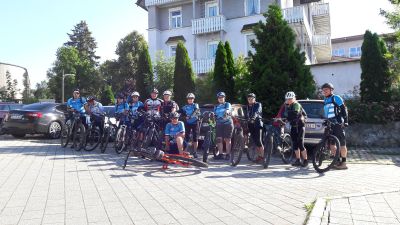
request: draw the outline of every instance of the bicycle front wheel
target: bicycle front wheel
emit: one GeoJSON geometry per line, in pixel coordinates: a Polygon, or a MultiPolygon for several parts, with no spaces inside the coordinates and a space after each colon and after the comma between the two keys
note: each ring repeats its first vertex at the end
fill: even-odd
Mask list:
{"type": "Polygon", "coordinates": [[[323,173],[331,169],[338,160],[340,152],[340,143],[337,137],[333,135],[328,135],[330,136],[325,137],[318,145],[315,150],[313,156],[313,166],[315,170],[319,173],[323,173]]]}
{"type": "Polygon", "coordinates": [[[169,157],[167,158],[178,161],[189,164],[190,165],[197,167],[208,168],[208,164],[194,159],[192,158],[188,158],[177,155],[169,155],[165,157],[169,157]]]}
{"type": "Polygon", "coordinates": [[[272,132],[268,132],[264,139],[264,150],[263,165],[264,169],[268,168],[270,162],[273,146],[274,146],[273,141],[273,137],[272,132]]]}
{"type": "Polygon", "coordinates": [[[69,126],[68,125],[64,125],[61,131],[60,142],[61,140],[61,147],[65,148],[68,144],[70,139],[71,130],[69,126]]]}
{"type": "Polygon", "coordinates": [[[243,130],[239,129],[241,130],[235,128],[234,133],[234,135],[232,139],[232,147],[230,155],[230,158],[231,166],[237,166],[239,163],[241,159],[243,152],[244,145],[244,141],[243,130]]]}
{"type": "Polygon", "coordinates": [[[76,125],[76,129],[75,129],[73,145],[74,145],[77,151],[79,151],[83,148],[85,144],[86,138],[85,126],[81,123],[77,124],[74,125],[76,125]]]}
{"type": "Polygon", "coordinates": [[[101,136],[100,131],[98,128],[90,129],[86,137],[86,142],[84,148],[84,150],[88,151],[92,151],[97,148],[101,140],[101,136]]]}
{"type": "Polygon", "coordinates": [[[124,148],[124,142],[125,132],[126,134],[125,129],[122,128],[117,131],[117,132],[115,141],[114,146],[116,153],[119,154],[123,152],[124,148]]]}
{"type": "Polygon", "coordinates": [[[288,164],[290,164],[293,160],[295,158],[295,154],[292,147],[292,143],[291,136],[288,134],[284,134],[281,141],[280,148],[281,160],[282,158],[283,163],[288,164]]]}
{"type": "Polygon", "coordinates": [[[104,153],[106,151],[108,143],[109,143],[110,135],[110,128],[106,128],[105,130],[104,128],[103,134],[101,140],[101,153],[104,153]]]}

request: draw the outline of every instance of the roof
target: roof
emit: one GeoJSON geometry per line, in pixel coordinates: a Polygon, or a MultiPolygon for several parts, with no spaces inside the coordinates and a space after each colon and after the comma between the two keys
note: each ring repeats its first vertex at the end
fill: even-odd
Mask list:
{"type": "Polygon", "coordinates": [[[186,41],[184,37],[185,36],[180,35],[179,36],[175,36],[169,37],[167,41],[165,42],[168,43],[181,41],[185,42],[186,41]]]}
{"type": "Polygon", "coordinates": [[[242,30],[241,28],[241,32],[252,30],[253,30],[253,28],[259,23],[250,23],[252,24],[247,24],[243,25],[242,30]]]}
{"type": "Polygon", "coordinates": [[[142,8],[147,11],[147,8],[145,7],[144,0],[136,0],[136,5],[142,8]]]}
{"type": "Polygon", "coordinates": [[[364,35],[363,34],[361,35],[357,35],[345,37],[337,38],[331,40],[332,44],[346,42],[352,41],[363,40],[364,35]]]}

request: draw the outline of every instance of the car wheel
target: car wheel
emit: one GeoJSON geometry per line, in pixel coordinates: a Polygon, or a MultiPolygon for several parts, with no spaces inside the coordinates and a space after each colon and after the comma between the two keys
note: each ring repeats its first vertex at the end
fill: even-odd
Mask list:
{"type": "Polygon", "coordinates": [[[26,136],[26,134],[11,134],[13,137],[18,138],[22,138],[26,136]]]}
{"type": "Polygon", "coordinates": [[[58,122],[54,121],[50,123],[48,131],[48,137],[53,138],[51,139],[56,139],[60,138],[61,132],[61,128],[62,130],[61,124],[58,122]]]}

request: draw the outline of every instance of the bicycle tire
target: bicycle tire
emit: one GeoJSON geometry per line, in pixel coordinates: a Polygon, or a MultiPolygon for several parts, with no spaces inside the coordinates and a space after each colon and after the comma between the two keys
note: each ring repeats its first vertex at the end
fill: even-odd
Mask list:
{"type": "Polygon", "coordinates": [[[79,151],[84,147],[86,134],[85,130],[85,126],[81,123],[77,123],[79,124],[74,124],[77,126],[74,133],[73,144],[74,145],[76,150],[79,151]],[[79,138],[79,144],[77,147],[77,138],[79,138]],[[78,134],[79,132],[79,136],[78,134]]]}
{"type": "Polygon", "coordinates": [[[69,126],[68,125],[64,125],[64,127],[62,129],[60,137],[61,147],[64,148],[67,146],[70,140],[70,136],[71,130],[69,126]]]}
{"type": "Polygon", "coordinates": [[[108,128],[103,131],[103,135],[101,143],[101,153],[105,153],[105,152],[107,148],[108,142],[109,144],[110,134],[110,129],[108,128]]]}
{"type": "Polygon", "coordinates": [[[169,155],[165,157],[168,157],[170,159],[180,161],[186,163],[187,163],[196,167],[207,168],[208,168],[208,164],[194,159],[192,158],[188,158],[177,155],[169,155]]]}
{"type": "Polygon", "coordinates": [[[333,135],[329,135],[325,137],[324,137],[322,141],[318,144],[317,148],[315,148],[312,158],[313,166],[315,170],[319,173],[323,173],[328,171],[332,168],[339,158],[340,150],[340,143],[337,137],[333,135]],[[332,158],[330,147],[333,142],[336,148],[335,154],[332,158]],[[327,159],[323,167],[322,165],[322,161],[324,160],[327,159]],[[329,146],[329,148],[326,147],[329,146]]]}
{"type": "Polygon", "coordinates": [[[100,144],[101,138],[100,130],[96,127],[93,129],[94,128],[88,129],[88,131],[86,137],[84,149],[86,151],[92,151],[97,148],[98,145],[100,144]]]}
{"type": "Polygon", "coordinates": [[[117,131],[116,138],[114,145],[115,150],[117,154],[121,154],[123,152],[124,148],[124,137],[126,133],[126,129],[121,129],[121,128],[117,131]]]}
{"type": "Polygon", "coordinates": [[[281,142],[281,149],[280,153],[282,161],[286,164],[290,164],[293,160],[295,157],[295,152],[293,151],[292,144],[291,136],[290,135],[285,133],[282,138],[281,142]]]}
{"type": "MultiPolygon", "coordinates": [[[[248,160],[252,162],[256,162],[258,155],[258,151],[257,153],[256,147],[253,141],[254,140],[249,140],[247,148],[246,153],[248,160]]],[[[249,138],[251,138],[250,136],[249,138]]]]}
{"type": "Polygon", "coordinates": [[[243,130],[235,128],[234,133],[234,135],[232,139],[232,147],[230,155],[230,158],[231,166],[236,166],[240,163],[243,152],[244,142],[243,130]]]}
{"type": "Polygon", "coordinates": [[[203,162],[207,163],[208,159],[209,153],[211,142],[211,136],[210,132],[207,132],[206,136],[205,136],[202,148],[203,148],[203,162]]]}
{"type": "Polygon", "coordinates": [[[273,145],[274,147],[273,140],[273,136],[271,132],[267,132],[269,133],[265,135],[264,146],[265,146],[264,151],[263,164],[263,168],[266,169],[267,169],[270,163],[272,153],[273,145]]]}

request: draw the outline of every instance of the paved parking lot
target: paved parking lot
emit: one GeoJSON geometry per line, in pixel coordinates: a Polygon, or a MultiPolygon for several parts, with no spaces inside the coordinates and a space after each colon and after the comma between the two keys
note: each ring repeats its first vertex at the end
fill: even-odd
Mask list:
{"type": "Polygon", "coordinates": [[[222,162],[211,162],[208,169],[172,167],[165,171],[161,169],[161,163],[140,159],[132,158],[126,170],[121,169],[123,155],[117,155],[110,149],[104,154],[100,154],[98,150],[91,152],[77,152],[68,148],[64,149],[59,147],[58,141],[48,140],[41,137],[29,137],[19,140],[15,139],[10,136],[0,136],[0,224],[74,224],[252,224],[302,224],[307,213],[304,207],[319,197],[340,195],[392,189],[400,187],[400,155],[396,154],[400,149],[389,149],[395,154],[370,154],[375,149],[358,149],[350,154],[349,171],[331,171],[323,175],[315,173],[313,168],[294,168],[281,164],[280,159],[273,159],[271,167],[265,171],[260,166],[244,162],[235,169],[222,162]]]}

